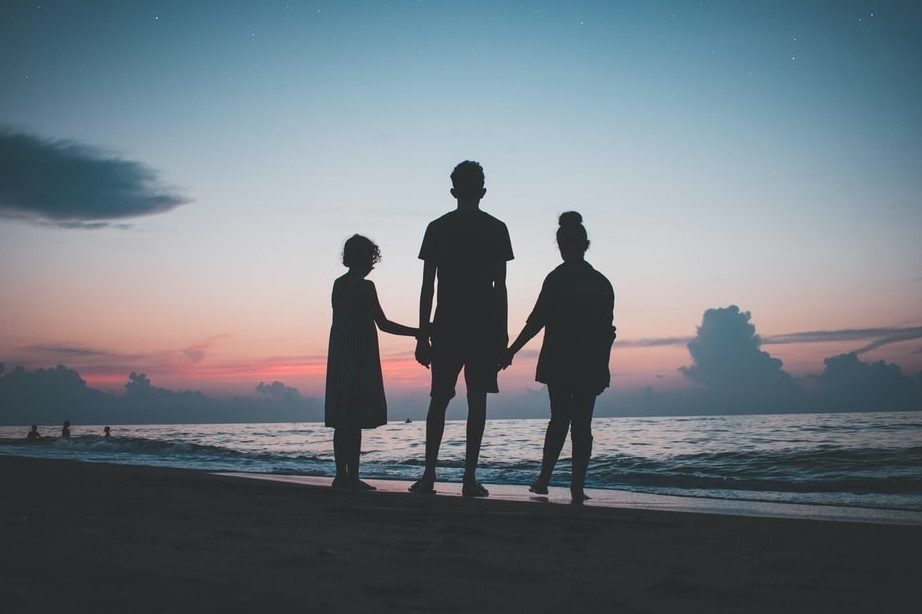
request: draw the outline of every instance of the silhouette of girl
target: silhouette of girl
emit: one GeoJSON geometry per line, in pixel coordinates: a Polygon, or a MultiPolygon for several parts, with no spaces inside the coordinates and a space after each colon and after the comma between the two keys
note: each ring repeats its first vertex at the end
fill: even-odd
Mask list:
{"type": "Polygon", "coordinates": [[[361,449],[362,429],[373,428],[387,423],[387,412],[376,328],[391,334],[416,337],[417,329],[395,323],[387,319],[379,303],[374,284],[365,278],[381,259],[379,247],[367,238],[356,234],[347,240],[344,246],[342,261],[349,271],[334,281],[332,293],[333,320],[330,333],[326,380],[325,425],[334,428],[334,451],[336,471],[333,487],[352,489],[375,489],[359,479],[359,461],[361,449]]]}
{"type": "Polygon", "coordinates": [[[583,259],[589,243],[581,215],[576,212],[567,212],[560,215],[557,242],[563,263],[547,275],[533,310],[521,332],[506,352],[503,367],[511,364],[513,356],[543,328],[545,332],[537,366],[536,380],[547,385],[551,415],[546,433],[540,474],[530,487],[532,493],[547,494],[552,472],[570,429],[572,445],[571,497],[577,504],[588,498],[583,489],[592,447],[591,421],[596,398],[610,383],[609,361],[611,345],[615,337],[613,324],[614,293],[609,280],[583,259]]]}

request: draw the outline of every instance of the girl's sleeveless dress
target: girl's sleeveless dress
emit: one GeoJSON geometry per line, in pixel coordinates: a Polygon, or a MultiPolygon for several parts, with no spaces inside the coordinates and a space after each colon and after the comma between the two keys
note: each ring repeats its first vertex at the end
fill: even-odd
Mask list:
{"type": "Polygon", "coordinates": [[[376,292],[372,281],[344,276],[335,281],[332,295],[333,317],[330,335],[326,377],[325,426],[337,428],[374,428],[387,423],[387,410],[374,314],[379,307],[376,292]]]}

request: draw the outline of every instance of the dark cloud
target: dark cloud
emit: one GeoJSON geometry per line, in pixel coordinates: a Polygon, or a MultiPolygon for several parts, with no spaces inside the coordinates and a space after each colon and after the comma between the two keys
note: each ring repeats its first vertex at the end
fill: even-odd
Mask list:
{"type": "Polygon", "coordinates": [[[922,338],[922,327],[911,329],[906,329],[900,332],[896,332],[892,335],[879,339],[860,348],[855,352],[859,355],[886,345],[919,339],[922,338]]]}
{"type": "Polygon", "coordinates": [[[158,373],[173,370],[180,366],[195,365],[204,360],[212,346],[227,335],[222,334],[211,336],[187,347],[150,353],[127,353],[75,344],[40,344],[18,347],[11,353],[7,352],[6,357],[15,359],[16,363],[31,367],[63,362],[87,375],[109,375],[115,373],[123,373],[129,368],[143,365],[148,372],[158,373]]]}
{"type": "MultiPolygon", "coordinates": [[[[284,422],[317,420],[323,418],[317,399],[288,396],[283,398],[248,397],[214,398],[197,391],[175,391],[155,386],[144,373],[131,372],[121,395],[90,389],[77,371],[60,365],[52,369],[38,369],[30,371],[18,366],[8,371],[0,362],[0,424],[13,425],[42,424],[59,424],[68,419],[76,424],[199,423],[232,422],[284,422]]],[[[273,391],[293,390],[278,381],[267,387],[273,391]]]]}
{"type": "Polygon", "coordinates": [[[749,312],[742,312],[735,304],[725,308],[707,309],[696,337],[687,344],[694,364],[680,369],[684,376],[713,395],[715,404],[722,407],[729,404],[744,403],[763,409],[786,410],[783,405],[792,401],[791,395],[795,388],[794,379],[782,369],[782,361],[761,350],[761,339],[756,333],[749,312]]]}
{"type": "MultiPolygon", "coordinates": [[[[173,395],[178,393],[166,389],[153,386],[149,378],[143,373],[130,372],[128,381],[124,386],[126,397],[133,398],[150,398],[159,395],[173,395]]],[[[193,393],[199,395],[201,393],[193,393]]]]}
{"type": "Polygon", "coordinates": [[[761,350],[763,342],[751,321],[751,314],[733,306],[706,310],[696,336],[687,346],[694,363],[680,370],[691,381],[699,385],[697,392],[680,401],[684,406],[673,405],[672,410],[690,413],[740,413],[763,412],[913,410],[922,409],[922,379],[905,376],[898,365],[881,361],[870,363],[859,360],[860,352],[891,343],[913,339],[921,332],[919,328],[883,328],[835,331],[820,331],[788,336],[781,342],[794,343],[875,339],[861,350],[826,359],[823,373],[796,380],[783,370],[782,361],[761,350]]]}
{"type": "Polygon", "coordinates": [[[113,222],[130,218],[166,212],[190,201],[183,196],[161,185],[156,172],[140,162],[110,156],[92,147],[69,141],[45,139],[32,135],[0,129],[0,217],[23,220],[32,223],[67,228],[125,227],[113,222]]]}
{"type": "Polygon", "coordinates": [[[856,329],[847,329],[831,331],[817,331],[801,332],[770,336],[763,339],[763,344],[792,344],[826,342],[843,342],[850,341],[867,343],[855,351],[859,354],[891,344],[918,339],[922,339],[922,327],[880,327],[876,328],[856,329]]]}
{"type": "Polygon", "coordinates": [[[709,388],[746,388],[770,386],[791,382],[791,376],[783,371],[781,361],[760,349],[762,342],[750,320],[752,317],[748,311],[742,311],[735,305],[705,311],[696,337],[687,343],[694,365],[682,368],[682,372],[689,380],[709,388]]]}
{"type": "Polygon", "coordinates": [[[75,360],[83,362],[90,361],[123,362],[131,357],[127,355],[114,353],[107,350],[87,347],[56,344],[39,344],[18,348],[19,353],[29,357],[32,361],[46,363],[63,359],[67,362],[71,362],[75,360]]]}
{"type": "Polygon", "coordinates": [[[210,336],[203,340],[188,347],[181,350],[181,353],[194,364],[202,361],[205,357],[208,351],[220,340],[230,336],[226,334],[219,334],[210,336]]]}
{"type": "Polygon", "coordinates": [[[819,375],[810,376],[808,380],[816,385],[825,407],[839,411],[870,411],[915,410],[922,409],[922,395],[917,381],[903,373],[898,365],[881,361],[869,363],[860,360],[856,351],[842,355],[826,358],[824,371],[819,375]]]}
{"type": "Polygon", "coordinates": [[[299,400],[301,396],[298,390],[292,387],[287,386],[278,381],[273,381],[270,385],[260,382],[256,387],[256,391],[258,395],[264,398],[279,401],[294,401],[299,400]]]}
{"type": "Polygon", "coordinates": [[[623,340],[619,338],[616,342],[619,347],[650,347],[648,348],[685,345],[693,338],[689,336],[683,336],[681,337],[650,338],[633,340],[629,339],[623,340]]]}
{"type": "MultiPolygon", "coordinates": [[[[857,351],[826,359],[823,373],[796,380],[784,371],[782,362],[761,349],[765,341],[757,334],[750,313],[733,306],[706,310],[695,336],[686,341],[693,364],[680,369],[684,376],[696,385],[694,391],[647,388],[639,391],[623,390],[616,385],[598,401],[598,416],[685,415],[895,410],[922,410],[922,374],[905,376],[898,365],[882,362],[862,362],[857,351]]],[[[175,391],[155,386],[145,373],[131,372],[121,394],[111,394],[89,388],[76,370],[63,367],[26,371],[22,366],[9,370],[0,362],[0,424],[56,424],[66,419],[85,424],[223,422],[280,422],[322,420],[322,401],[302,397],[296,389],[278,381],[256,385],[256,397],[213,398],[196,391],[175,391]]],[[[524,395],[499,395],[492,410],[494,417],[515,418],[547,415],[546,390],[529,390],[524,395]]],[[[423,390],[393,404],[398,417],[424,418],[428,398],[423,390]]],[[[911,329],[866,329],[862,331],[840,331],[839,339],[886,339],[913,334],[911,329]]],[[[70,346],[38,346],[49,352],[56,351],[74,360],[108,358],[106,351],[70,346]]],[[[208,339],[184,352],[186,360],[195,360],[214,339],[208,339]]],[[[829,341],[834,332],[810,333],[812,339],[829,341]]]]}
{"type": "MultiPolygon", "coordinates": [[[[761,345],[807,344],[813,343],[846,342],[850,341],[866,344],[855,350],[860,354],[890,344],[913,340],[922,338],[922,327],[879,327],[875,328],[833,330],[827,331],[807,331],[781,334],[761,337],[761,345]]],[[[688,344],[694,338],[689,336],[636,339],[618,339],[618,347],[662,347],[688,344]]]]}
{"type": "Polygon", "coordinates": [[[23,424],[40,423],[49,424],[60,423],[84,412],[104,408],[107,404],[107,395],[100,391],[89,388],[78,372],[60,365],[51,369],[39,369],[28,371],[18,366],[7,372],[0,363],[0,423],[11,424],[23,424]]]}

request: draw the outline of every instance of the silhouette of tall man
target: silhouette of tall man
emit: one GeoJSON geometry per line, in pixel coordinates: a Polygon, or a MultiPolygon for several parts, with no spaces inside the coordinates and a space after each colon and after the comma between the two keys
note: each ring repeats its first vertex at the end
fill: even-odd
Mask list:
{"type": "Polygon", "coordinates": [[[455,393],[457,379],[463,368],[467,393],[468,408],[465,467],[462,489],[463,496],[486,497],[489,492],[476,481],[476,472],[485,424],[487,393],[498,393],[497,374],[508,341],[507,320],[506,262],[514,258],[507,228],[503,222],[481,210],[480,203],[486,192],[483,169],[478,162],[464,161],[456,166],[451,175],[452,193],[458,207],[428,224],[419,255],[424,262],[419,315],[420,330],[415,355],[419,363],[431,368],[432,387],[426,425],[426,456],[423,477],[409,488],[412,492],[433,493],[439,450],[444,431],[446,410],[455,393]],[[430,326],[434,295],[436,299],[435,315],[430,326]]]}

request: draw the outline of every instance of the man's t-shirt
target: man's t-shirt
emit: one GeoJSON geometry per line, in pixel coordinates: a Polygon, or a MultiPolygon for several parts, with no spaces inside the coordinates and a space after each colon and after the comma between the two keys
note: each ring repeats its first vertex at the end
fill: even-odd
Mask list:
{"type": "Polygon", "coordinates": [[[432,221],[427,228],[419,254],[419,259],[435,264],[437,268],[437,297],[434,321],[437,325],[460,325],[471,324],[488,325],[496,320],[496,306],[493,285],[494,274],[497,266],[514,258],[511,243],[506,225],[501,221],[481,210],[464,211],[454,210],[432,221]]]}

